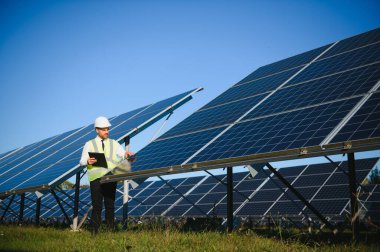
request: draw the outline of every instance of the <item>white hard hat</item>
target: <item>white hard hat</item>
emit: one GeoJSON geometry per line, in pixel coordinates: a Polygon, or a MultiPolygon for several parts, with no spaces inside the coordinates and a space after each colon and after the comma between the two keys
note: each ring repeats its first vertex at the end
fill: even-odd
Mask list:
{"type": "Polygon", "coordinates": [[[98,117],[97,117],[95,121],[94,126],[96,128],[103,128],[110,127],[111,125],[107,118],[102,116],[98,117]]]}

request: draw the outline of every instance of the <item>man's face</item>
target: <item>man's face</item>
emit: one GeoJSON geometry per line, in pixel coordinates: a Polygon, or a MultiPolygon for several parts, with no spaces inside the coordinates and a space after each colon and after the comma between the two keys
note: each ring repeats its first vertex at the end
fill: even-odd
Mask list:
{"type": "Polygon", "coordinates": [[[98,135],[101,139],[107,139],[109,135],[109,129],[108,127],[106,128],[96,128],[96,131],[98,135]]]}

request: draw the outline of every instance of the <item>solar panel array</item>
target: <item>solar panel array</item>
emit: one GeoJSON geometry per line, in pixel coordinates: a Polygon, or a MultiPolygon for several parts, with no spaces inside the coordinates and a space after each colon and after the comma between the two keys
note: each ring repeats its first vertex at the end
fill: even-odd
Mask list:
{"type": "MultiPolygon", "coordinates": [[[[165,181],[146,181],[136,188],[130,190],[129,211],[130,216],[157,216],[180,217],[226,217],[226,175],[215,175],[173,179],[165,181]]],[[[315,216],[274,176],[267,169],[261,170],[253,177],[247,172],[234,173],[233,178],[234,215],[241,217],[253,217],[259,220],[269,216],[283,216],[305,218],[315,216]]],[[[315,207],[324,215],[335,220],[344,220],[346,214],[349,214],[349,189],[347,171],[347,162],[340,162],[338,168],[329,163],[306,165],[294,167],[280,168],[279,172],[315,207]]],[[[379,184],[369,186],[361,186],[360,191],[361,209],[365,211],[367,216],[371,216],[373,222],[379,223],[380,189],[379,184]]],[[[42,197],[41,218],[46,219],[56,219],[63,220],[63,214],[54,198],[50,193],[42,197]]],[[[361,182],[376,165],[380,159],[377,158],[356,160],[357,174],[357,181],[361,182]]],[[[56,191],[68,215],[73,216],[73,204],[74,190],[56,191]]],[[[89,188],[80,188],[80,203],[79,213],[80,219],[87,212],[91,204],[89,188]]],[[[35,215],[35,203],[36,197],[34,193],[26,193],[24,217],[33,219],[35,215]]],[[[122,219],[122,198],[123,186],[118,183],[115,205],[115,217],[122,219]]],[[[19,212],[20,195],[17,195],[6,218],[17,220],[19,212]]],[[[9,201],[9,198],[0,204],[3,210],[9,201]]]]}
{"type": "Polygon", "coordinates": [[[262,67],[240,81],[140,151],[139,158],[134,166],[134,173],[108,177],[108,180],[124,178],[132,175],[145,174],[157,174],[165,172],[182,172],[187,170],[235,165],[249,164],[258,159],[270,161],[274,158],[299,157],[300,149],[306,149],[309,154],[340,153],[344,142],[350,141],[355,148],[378,148],[380,136],[380,94],[378,88],[380,84],[380,28],[285,59],[262,67]],[[157,160],[157,156],[163,157],[157,160]]]}
{"type": "MultiPolygon", "coordinates": [[[[95,137],[94,129],[94,125],[91,124],[32,144],[11,152],[5,153],[0,157],[0,195],[6,196],[13,192],[33,191],[44,188],[53,187],[63,182],[82,169],[78,164],[84,144],[95,137]]],[[[198,88],[144,107],[110,118],[110,122],[112,125],[110,135],[113,139],[117,139],[121,144],[123,137],[129,134],[130,138],[174,110],[192,98],[191,95],[202,89],[198,88]]]]}

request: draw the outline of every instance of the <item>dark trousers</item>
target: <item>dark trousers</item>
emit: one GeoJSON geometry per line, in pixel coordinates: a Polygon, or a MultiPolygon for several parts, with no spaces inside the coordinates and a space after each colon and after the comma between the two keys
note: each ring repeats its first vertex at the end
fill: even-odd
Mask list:
{"type": "Polygon", "coordinates": [[[93,231],[97,232],[101,224],[101,215],[103,203],[104,198],[106,224],[108,228],[114,228],[114,216],[115,208],[114,206],[116,190],[116,182],[106,183],[101,184],[99,179],[90,182],[90,186],[92,205],[93,206],[91,220],[93,231]]]}

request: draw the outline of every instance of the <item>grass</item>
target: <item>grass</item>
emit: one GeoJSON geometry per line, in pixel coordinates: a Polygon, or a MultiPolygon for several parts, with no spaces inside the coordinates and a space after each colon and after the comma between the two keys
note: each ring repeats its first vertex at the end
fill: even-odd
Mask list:
{"type": "Polygon", "coordinates": [[[305,239],[306,234],[300,233],[291,235],[292,232],[282,233],[280,238],[276,233],[266,232],[255,232],[249,230],[228,234],[216,231],[192,232],[183,232],[173,229],[156,229],[120,231],[115,233],[109,232],[102,232],[95,236],[85,230],[77,232],[73,232],[69,229],[33,227],[34,226],[16,226],[0,226],[0,251],[105,251],[109,252],[114,251],[335,251],[379,251],[379,244],[366,244],[364,243],[352,244],[348,242],[340,243],[329,243],[328,239],[316,240],[311,237],[305,239]]]}

